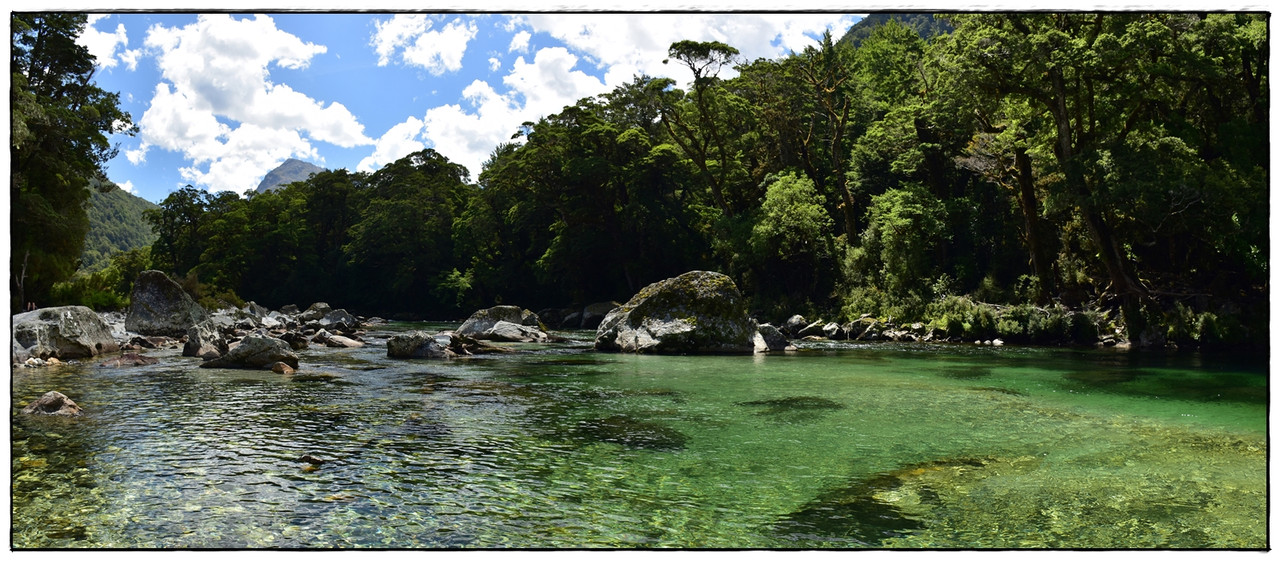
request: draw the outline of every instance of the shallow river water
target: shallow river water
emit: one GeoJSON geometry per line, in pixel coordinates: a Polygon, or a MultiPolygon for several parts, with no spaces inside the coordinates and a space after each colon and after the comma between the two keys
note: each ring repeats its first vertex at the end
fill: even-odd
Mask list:
{"type": "Polygon", "coordinates": [[[453,325],[391,324],[369,332],[365,348],[303,350],[299,373],[201,369],[174,349],[155,353],[159,365],[116,369],[84,364],[13,371],[11,388],[12,548],[633,548],[1267,548],[1267,367],[1265,357],[1254,361],[1190,354],[953,345],[803,343],[801,352],[760,356],[647,356],[591,352],[590,333],[567,333],[574,341],[552,345],[513,345],[522,352],[448,361],[387,359],[384,340],[397,331],[453,325]],[[67,394],[87,411],[75,419],[21,416],[19,409],[51,389],[67,394]]]}

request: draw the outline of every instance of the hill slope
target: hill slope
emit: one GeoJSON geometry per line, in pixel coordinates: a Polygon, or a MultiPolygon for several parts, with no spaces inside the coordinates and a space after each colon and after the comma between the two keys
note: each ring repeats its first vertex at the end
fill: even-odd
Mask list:
{"type": "Polygon", "coordinates": [[[104,194],[93,188],[87,212],[90,224],[81,258],[81,270],[93,271],[105,266],[112,254],[150,245],[157,237],[143,217],[143,211],[157,207],[157,205],[117,188],[104,194]]]}

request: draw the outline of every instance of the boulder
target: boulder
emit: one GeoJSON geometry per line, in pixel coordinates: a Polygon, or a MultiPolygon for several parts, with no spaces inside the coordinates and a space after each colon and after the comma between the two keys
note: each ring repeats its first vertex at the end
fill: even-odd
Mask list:
{"type": "Polygon", "coordinates": [[[173,337],[182,337],[190,327],[209,318],[208,313],[198,304],[175,282],[160,271],[150,270],[140,273],[135,282],[129,309],[125,321],[125,327],[128,331],[142,335],[161,335],[173,337]]]}
{"type": "Polygon", "coordinates": [[[279,310],[282,314],[290,316],[296,316],[300,314],[300,310],[295,304],[289,304],[284,306],[279,310]]]}
{"type": "Polygon", "coordinates": [[[12,364],[17,365],[22,364],[31,357],[29,352],[14,338],[11,343],[12,347],[12,357],[11,355],[12,364]]]}
{"type": "Polygon", "coordinates": [[[769,324],[763,324],[758,326],[758,330],[753,339],[755,352],[773,352],[780,351],[795,350],[795,346],[791,346],[785,335],[777,328],[769,324]]]}
{"type": "Polygon", "coordinates": [[[291,349],[295,351],[309,348],[309,342],[307,337],[302,334],[295,331],[289,331],[280,335],[278,338],[288,343],[291,349]]]}
{"type": "Polygon", "coordinates": [[[317,322],[322,319],[333,310],[329,304],[322,302],[315,302],[307,310],[298,315],[298,319],[300,323],[305,324],[313,322],[317,322]]]}
{"type": "Polygon", "coordinates": [[[229,352],[229,343],[212,321],[207,320],[194,325],[188,329],[186,342],[184,343],[182,355],[192,357],[206,357],[211,355],[220,356],[229,352]]]}
{"type": "Polygon", "coordinates": [[[30,403],[23,409],[21,413],[32,415],[36,414],[64,416],[77,416],[82,415],[83,409],[65,395],[55,391],[49,391],[37,400],[30,403]]]}
{"type": "Polygon", "coordinates": [[[333,310],[324,315],[319,321],[321,328],[326,330],[341,331],[349,331],[357,329],[360,325],[358,319],[344,309],[333,310]]]}
{"type": "Polygon", "coordinates": [[[120,351],[119,345],[112,336],[109,328],[100,316],[87,307],[79,306],[66,306],[41,309],[12,316],[14,341],[23,348],[28,356],[42,358],[57,357],[63,359],[90,357],[120,351]]]}
{"type": "Polygon", "coordinates": [[[580,317],[580,328],[585,329],[596,329],[610,312],[620,306],[619,302],[600,302],[587,305],[582,309],[580,317]]]}
{"type": "Polygon", "coordinates": [[[331,334],[326,330],[322,329],[312,338],[312,342],[319,343],[332,348],[358,348],[364,346],[364,343],[344,336],[331,334]]]}
{"type": "Polygon", "coordinates": [[[246,304],[242,311],[251,316],[257,318],[262,318],[267,316],[270,312],[269,310],[253,301],[246,304]]]}
{"type": "Polygon", "coordinates": [[[493,327],[481,333],[472,336],[477,339],[504,342],[548,342],[554,340],[549,334],[537,328],[500,320],[493,327]]]}
{"type": "Polygon", "coordinates": [[[829,339],[847,339],[846,333],[839,323],[833,322],[829,322],[823,326],[822,330],[825,337],[829,339]]]}
{"type": "Polygon", "coordinates": [[[110,359],[100,364],[100,366],[113,368],[151,365],[160,362],[156,358],[134,353],[126,353],[120,356],[110,359]]]}
{"type": "Polygon", "coordinates": [[[213,368],[259,369],[270,368],[275,362],[283,362],[296,369],[298,368],[298,357],[291,349],[289,344],[282,340],[256,334],[250,334],[240,341],[238,345],[219,357],[202,363],[200,367],[213,368]]]}
{"type": "Polygon", "coordinates": [[[541,330],[545,330],[538,316],[530,311],[516,306],[502,305],[476,311],[457,329],[456,334],[471,337],[482,338],[480,335],[490,330],[500,321],[507,322],[522,326],[535,327],[541,330]]]}
{"type": "Polygon", "coordinates": [[[779,329],[784,333],[792,337],[798,336],[801,330],[802,330],[810,324],[802,315],[797,314],[790,317],[779,329]]]}
{"type": "Polygon", "coordinates": [[[824,327],[825,323],[820,320],[811,323],[796,332],[794,336],[799,338],[810,337],[825,337],[824,327]]]}
{"type": "Polygon", "coordinates": [[[730,277],[716,272],[692,271],[645,287],[626,303],[610,312],[598,328],[594,345],[597,350],[610,351],[679,354],[686,353],[754,353],[754,339],[758,327],[747,315],[747,304],[730,277]]]}
{"type": "Polygon", "coordinates": [[[416,331],[411,333],[392,336],[387,343],[387,357],[392,358],[451,358],[457,354],[434,336],[421,331],[416,331]]]}

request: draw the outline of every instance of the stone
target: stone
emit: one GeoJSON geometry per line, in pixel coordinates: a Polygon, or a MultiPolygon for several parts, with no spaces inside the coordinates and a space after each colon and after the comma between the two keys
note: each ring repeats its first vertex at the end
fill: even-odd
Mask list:
{"type": "Polygon", "coordinates": [[[285,341],[271,337],[253,334],[242,339],[239,344],[218,358],[201,363],[201,367],[208,368],[257,369],[269,368],[273,364],[277,362],[284,362],[296,370],[298,366],[298,358],[285,341]]]}
{"type": "Polygon", "coordinates": [[[349,331],[357,329],[360,325],[359,320],[344,309],[331,310],[319,320],[320,326],[323,329],[335,331],[349,331]]]}
{"type": "Polygon", "coordinates": [[[195,357],[205,357],[211,353],[217,356],[221,356],[229,351],[229,343],[212,321],[204,321],[189,328],[187,332],[187,339],[183,346],[182,356],[195,357]]]}
{"type": "Polygon", "coordinates": [[[580,328],[585,329],[596,329],[609,313],[621,305],[620,303],[610,301],[590,304],[584,307],[581,312],[580,321],[580,328]]]}
{"type": "Polygon", "coordinates": [[[829,322],[823,326],[823,332],[825,337],[829,339],[847,339],[845,330],[837,322],[829,322]]]}
{"type": "Polygon", "coordinates": [[[811,337],[825,337],[824,327],[825,323],[820,320],[810,323],[795,333],[795,336],[800,338],[811,337]]]}
{"type": "Polygon", "coordinates": [[[298,315],[299,322],[304,324],[312,322],[317,322],[322,319],[333,310],[329,304],[322,302],[315,302],[307,310],[298,315]]]}
{"type": "Polygon", "coordinates": [[[312,338],[312,342],[319,343],[332,348],[356,348],[363,347],[364,343],[344,336],[331,334],[327,331],[322,329],[312,338]]]}
{"type": "Polygon", "coordinates": [[[756,323],[747,316],[747,303],[729,277],[718,272],[692,271],[676,277],[653,283],[642,289],[625,304],[611,311],[597,329],[594,345],[597,350],[627,352],[673,354],[698,353],[753,353],[755,348],[754,337],[758,331],[756,323]]]}
{"type": "Polygon", "coordinates": [[[79,416],[83,414],[82,408],[64,394],[56,391],[49,391],[37,400],[30,403],[21,412],[25,414],[36,415],[79,416]]]}
{"type": "Polygon", "coordinates": [[[100,364],[100,366],[113,368],[151,365],[160,362],[157,358],[141,355],[134,353],[126,353],[118,357],[106,361],[100,364]]]}
{"type": "Polygon", "coordinates": [[[276,362],[271,365],[271,370],[278,374],[283,374],[287,375],[295,373],[295,369],[289,365],[283,362],[276,362]]]}
{"type": "Polygon", "coordinates": [[[541,330],[545,330],[538,316],[530,311],[517,306],[503,305],[475,311],[455,332],[460,335],[479,338],[479,335],[488,331],[501,320],[518,325],[536,327],[541,330]]]}
{"type": "Polygon", "coordinates": [[[421,331],[416,331],[411,333],[392,336],[387,343],[387,357],[392,358],[451,358],[457,354],[446,345],[441,343],[436,337],[421,331]]]}
{"type": "Polygon", "coordinates": [[[795,350],[795,347],[791,345],[784,334],[777,328],[769,324],[760,324],[753,339],[755,352],[773,352],[780,351],[795,350]]]}
{"type": "Polygon", "coordinates": [[[140,273],[135,282],[129,309],[125,321],[125,327],[128,331],[142,335],[160,335],[180,338],[193,325],[209,319],[209,314],[198,304],[175,282],[160,271],[150,270],[140,273]]]}
{"type": "Polygon", "coordinates": [[[499,321],[486,331],[473,336],[477,339],[505,342],[548,342],[553,339],[549,334],[535,327],[526,326],[504,321],[499,321]]]}
{"type": "Polygon", "coordinates": [[[307,337],[302,334],[295,331],[289,331],[280,335],[278,338],[288,343],[291,349],[295,351],[309,348],[309,342],[307,337]]]}
{"type": "Polygon", "coordinates": [[[792,337],[798,336],[801,330],[810,324],[802,315],[797,314],[792,316],[787,320],[779,328],[782,332],[792,337]]]}
{"type": "Polygon", "coordinates": [[[120,346],[112,336],[110,329],[100,316],[87,307],[79,306],[65,306],[41,309],[16,315],[12,318],[13,340],[24,349],[28,356],[45,359],[51,357],[66,359],[90,357],[119,352],[120,346]]]}

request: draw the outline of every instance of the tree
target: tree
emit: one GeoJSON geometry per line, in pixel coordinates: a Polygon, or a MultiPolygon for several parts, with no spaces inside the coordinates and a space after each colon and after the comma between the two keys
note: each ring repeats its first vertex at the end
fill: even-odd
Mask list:
{"type": "Polygon", "coordinates": [[[93,83],[94,59],[86,48],[74,42],[88,22],[85,14],[14,12],[11,17],[12,58],[11,63],[11,255],[12,309],[20,309],[27,301],[43,299],[54,283],[67,278],[76,270],[88,228],[86,207],[91,179],[106,181],[102,166],[117,153],[109,141],[108,134],[135,132],[129,115],[119,109],[118,94],[103,91],[93,83]]]}

